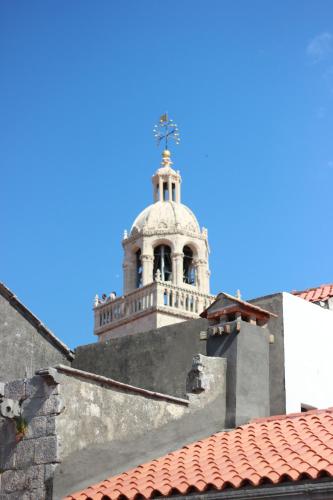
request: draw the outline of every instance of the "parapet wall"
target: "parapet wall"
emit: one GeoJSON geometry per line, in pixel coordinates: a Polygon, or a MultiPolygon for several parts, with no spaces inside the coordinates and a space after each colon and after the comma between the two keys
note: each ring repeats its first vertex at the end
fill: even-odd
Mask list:
{"type": "Polygon", "coordinates": [[[76,347],[75,356],[72,366],[78,369],[106,376],[138,387],[182,397],[186,394],[186,376],[191,367],[193,356],[199,353],[206,355],[206,341],[200,340],[200,332],[206,330],[208,323],[206,319],[196,319],[125,337],[110,339],[106,342],[97,343],[76,347]]]}

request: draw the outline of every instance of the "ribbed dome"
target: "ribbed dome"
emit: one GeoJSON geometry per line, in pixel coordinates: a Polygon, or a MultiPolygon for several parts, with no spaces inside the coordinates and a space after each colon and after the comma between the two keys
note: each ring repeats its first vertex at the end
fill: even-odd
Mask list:
{"type": "Polygon", "coordinates": [[[159,201],[149,206],[142,211],[135,220],[131,229],[131,234],[142,231],[143,227],[147,230],[154,230],[158,229],[163,230],[169,230],[182,229],[194,233],[200,234],[200,227],[196,218],[192,211],[186,206],[182,204],[169,201],[159,201]]]}

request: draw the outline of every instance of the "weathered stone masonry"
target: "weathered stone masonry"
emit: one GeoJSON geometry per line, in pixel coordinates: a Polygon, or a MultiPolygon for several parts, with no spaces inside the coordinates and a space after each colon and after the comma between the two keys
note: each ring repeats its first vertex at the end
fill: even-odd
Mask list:
{"type": "Polygon", "coordinates": [[[0,416],[0,465],[1,469],[0,480],[0,500],[14,499],[33,500],[52,499],[52,480],[55,468],[59,460],[59,440],[56,434],[55,418],[62,410],[57,381],[50,377],[36,376],[27,380],[17,380],[4,384],[1,396],[3,413],[11,407],[16,407],[18,403],[27,425],[26,433],[22,438],[17,434],[16,423],[14,419],[0,416]]]}

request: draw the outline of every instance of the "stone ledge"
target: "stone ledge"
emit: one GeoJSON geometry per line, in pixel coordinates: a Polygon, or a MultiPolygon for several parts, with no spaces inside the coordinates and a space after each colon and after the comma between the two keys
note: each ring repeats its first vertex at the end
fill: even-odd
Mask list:
{"type": "MultiPolygon", "coordinates": [[[[85,378],[92,381],[97,382],[104,386],[115,387],[123,390],[127,392],[134,392],[145,396],[164,400],[169,401],[183,405],[189,405],[189,400],[172,396],[170,395],[160,393],[137,387],[127,384],[99,375],[72,368],[65,365],[60,364],[55,367],[58,372],[67,374],[67,375],[75,377],[85,378]]],[[[39,374],[38,370],[35,374],[39,374]]]]}

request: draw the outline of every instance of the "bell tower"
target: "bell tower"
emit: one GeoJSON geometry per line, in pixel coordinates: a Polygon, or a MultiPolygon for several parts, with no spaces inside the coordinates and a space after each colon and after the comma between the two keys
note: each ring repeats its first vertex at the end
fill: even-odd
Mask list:
{"type": "Polygon", "coordinates": [[[179,172],[175,172],[172,168],[171,154],[169,150],[165,149],[162,154],[161,168],[157,170],[155,174],[152,178],[153,187],[154,191],[154,202],[161,201],[172,201],[177,203],[181,203],[181,195],[180,190],[181,178],[179,172]]]}
{"type": "Polygon", "coordinates": [[[122,243],[124,251],[123,267],[124,285],[124,295],[116,298],[111,296],[101,300],[96,296],[94,309],[95,315],[95,333],[101,341],[114,337],[132,334],[157,328],[165,325],[196,318],[214,300],[209,291],[209,273],[208,258],[209,250],[207,229],[201,229],[195,216],[189,208],[181,203],[181,174],[172,168],[171,154],[168,148],[168,141],[174,138],[177,144],[179,140],[178,127],[164,114],[155,130],[158,142],[165,141],[165,148],[162,153],[162,160],[160,166],[152,177],[153,195],[153,203],[143,210],[135,219],[129,234],[125,231],[122,243]]]}

